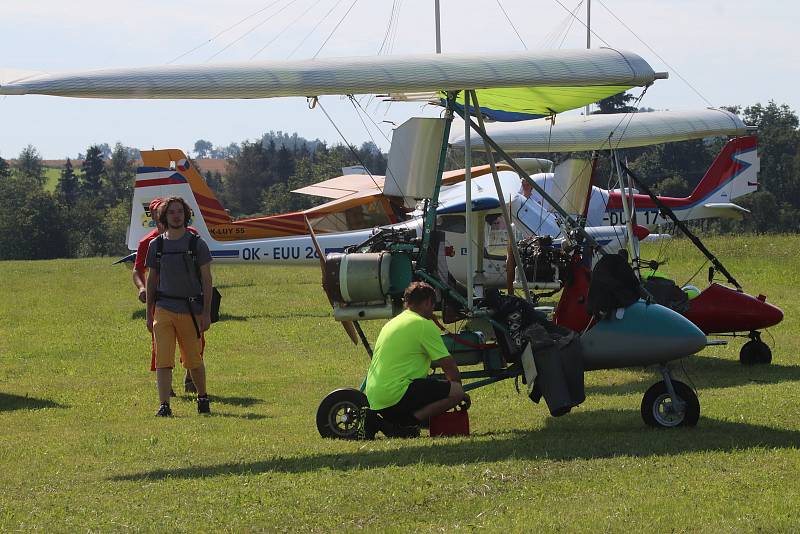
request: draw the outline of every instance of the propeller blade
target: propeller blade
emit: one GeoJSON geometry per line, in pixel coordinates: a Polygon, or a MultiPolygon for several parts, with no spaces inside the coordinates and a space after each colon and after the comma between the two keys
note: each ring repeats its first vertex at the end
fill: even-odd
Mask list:
{"type": "MultiPolygon", "coordinates": [[[[333,305],[333,299],[326,284],[326,272],[325,268],[326,264],[324,254],[316,238],[316,236],[308,219],[304,213],[304,220],[312,240],[312,243],[319,258],[322,274],[322,287],[332,307],[333,305]]],[[[353,343],[357,345],[358,343],[358,335],[355,327],[352,321],[342,321],[341,324],[353,343]]]]}

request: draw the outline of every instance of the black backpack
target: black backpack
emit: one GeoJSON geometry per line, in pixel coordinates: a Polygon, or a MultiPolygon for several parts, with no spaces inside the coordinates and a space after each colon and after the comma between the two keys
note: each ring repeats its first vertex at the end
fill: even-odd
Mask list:
{"type": "Polygon", "coordinates": [[[613,313],[618,308],[624,308],[636,302],[640,297],[640,282],[626,258],[618,254],[607,254],[597,262],[592,272],[587,301],[587,310],[589,314],[596,317],[603,318],[613,313]]]}
{"type": "MultiPolygon", "coordinates": [[[[186,252],[176,252],[168,254],[184,254],[184,265],[189,275],[189,267],[186,262],[185,253],[189,255],[194,266],[194,270],[198,280],[202,283],[201,273],[197,255],[197,244],[200,238],[196,233],[189,232],[190,238],[189,246],[186,252]]],[[[215,286],[212,290],[210,317],[212,323],[219,321],[219,309],[221,302],[221,295],[215,286]]],[[[195,300],[203,301],[203,293],[193,297],[179,297],[167,295],[157,292],[157,299],[164,298],[187,301],[186,302],[194,323],[194,316],[191,312],[191,302],[195,300]]],[[[161,259],[164,254],[164,238],[162,233],[155,238],[156,242],[156,272],[160,272],[161,259]]],[[[195,329],[200,336],[199,328],[195,321],[195,329]]]]}

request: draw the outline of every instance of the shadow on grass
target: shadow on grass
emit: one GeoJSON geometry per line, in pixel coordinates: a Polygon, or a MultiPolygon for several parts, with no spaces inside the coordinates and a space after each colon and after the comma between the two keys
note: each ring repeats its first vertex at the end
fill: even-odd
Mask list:
{"type": "Polygon", "coordinates": [[[637,411],[599,410],[573,414],[557,419],[548,419],[545,429],[534,431],[515,431],[474,435],[469,438],[431,440],[427,438],[397,442],[400,447],[385,451],[342,452],[295,457],[278,457],[244,463],[229,463],[173,469],[160,469],[109,478],[118,481],[133,481],[172,478],[193,478],[267,472],[301,473],[325,469],[346,471],[394,466],[435,465],[455,465],[513,460],[564,460],[608,458],[622,455],[639,457],[668,456],[700,451],[739,451],[750,448],[794,448],[800,440],[800,432],[703,418],[697,427],[660,430],[643,427],[637,411]]]}
{"type": "Polygon", "coordinates": [[[146,310],[145,308],[141,308],[134,311],[131,315],[131,320],[145,320],[146,318],[146,310]]]}
{"type": "MultiPolygon", "coordinates": [[[[687,383],[686,374],[698,389],[716,389],[734,387],[750,384],[774,384],[793,381],[800,381],[800,366],[773,364],[766,365],[744,366],[737,361],[718,358],[710,356],[693,356],[682,364],[678,362],[671,366],[674,372],[674,378],[687,383]]],[[[641,380],[637,379],[620,384],[603,386],[586,386],[586,394],[621,395],[637,393],[642,393],[654,383],[662,378],[654,373],[652,375],[641,380]]]]}
{"type": "Polygon", "coordinates": [[[216,395],[209,395],[212,402],[226,405],[230,405],[242,407],[249,407],[255,405],[264,403],[262,399],[250,397],[228,397],[216,395]]]}
{"type": "Polygon", "coordinates": [[[249,287],[253,287],[256,285],[253,281],[244,282],[234,283],[223,284],[215,286],[219,290],[231,288],[249,287]]]}
{"type": "Polygon", "coordinates": [[[66,408],[66,406],[46,399],[40,399],[26,396],[22,396],[10,394],[0,393],[0,412],[19,410],[33,410],[47,408],[66,408]]]}

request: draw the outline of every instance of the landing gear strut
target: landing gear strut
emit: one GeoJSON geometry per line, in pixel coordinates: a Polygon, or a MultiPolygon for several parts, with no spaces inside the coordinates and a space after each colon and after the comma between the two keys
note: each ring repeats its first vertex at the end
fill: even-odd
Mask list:
{"type": "Polygon", "coordinates": [[[681,426],[696,426],[699,419],[700,411],[699,401],[693,390],[686,384],[673,379],[667,367],[662,366],[660,370],[664,379],[650,387],[646,392],[641,402],[641,414],[644,421],[648,426],[663,428],[671,428],[681,426]]]}
{"type": "Polygon", "coordinates": [[[772,358],[771,349],[761,339],[760,331],[751,331],[749,335],[750,340],[741,347],[740,354],[740,363],[744,365],[771,364],[772,358]]]}

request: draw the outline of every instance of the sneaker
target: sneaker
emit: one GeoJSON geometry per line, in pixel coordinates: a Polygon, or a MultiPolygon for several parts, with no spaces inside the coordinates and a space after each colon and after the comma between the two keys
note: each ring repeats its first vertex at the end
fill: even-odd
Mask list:
{"type": "Polygon", "coordinates": [[[189,381],[184,383],[184,389],[186,393],[197,393],[197,390],[195,384],[191,381],[189,381]]]}
{"type": "Polygon", "coordinates": [[[157,417],[172,417],[172,411],[170,405],[167,403],[162,403],[157,413],[156,414],[157,417]]]}
{"type": "Polygon", "coordinates": [[[379,429],[380,423],[378,413],[366,407],[361,407],[359,414],[358,428],[356,436],[356,439],[361,440],[374,440],[375,436],[379,429]]]}
{"type": "Polygon", "coordinates": [[[210,407],[210,402],[208,396],[206,396],[197,398],[197,409],[199,414],[211,414],[210,407]]]}
{"type": "Polygon", "coordinates": [[[400,425],[390,422],[385,419],[382,419],[380,425],[380,430],[386,437],[395,438],[415,438],[420,436],[420,426],[406,426],[400,425]]]}

